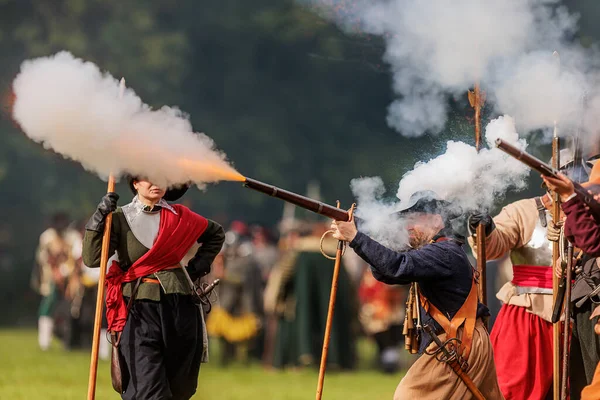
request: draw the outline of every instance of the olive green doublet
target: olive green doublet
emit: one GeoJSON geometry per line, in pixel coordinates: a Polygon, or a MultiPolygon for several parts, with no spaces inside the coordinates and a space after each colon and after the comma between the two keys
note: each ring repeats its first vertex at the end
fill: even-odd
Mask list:
{"type": "MultiPolygon", "coordinates": [[[[119,263],[124,270],[128,269],[133,263],[150,250],[137,240],[129,226],[122,210],[118,208],[113,214],[109,253],[109,257],[118,251],[119,263]]],[[[160,301],[160,286],[162,286],[164,293],[169,294],[177,293],[182,294],[191,294],[190,284],[181,268],[157,272],[147,277],[159,279],[160,284],[152,283],[141,283],[134,299],[144,299],[156,301],[160,301]]],[[[84,237],[83,252],[83,261],[87,267],[96,268],[100,266],[100,261],[103,233],[86,230],[84,237]]],[[[128,282],[123,285],[123,293],[124,297],[130,297],[134,286],[136,282],[128,282]]]]}

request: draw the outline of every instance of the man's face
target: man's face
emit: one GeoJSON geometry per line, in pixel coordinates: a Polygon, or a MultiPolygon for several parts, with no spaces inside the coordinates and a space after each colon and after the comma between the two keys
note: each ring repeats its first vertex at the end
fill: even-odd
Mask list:
{"type": "Polygon", "coordinates": [[[148,181],[142,180],[138,180],[133,183],[134,187],[137,191],[139,196],[148,200],[153,201],[157,201],[161,199],[165,194],[165,190],[159,187],[148,181]]]}
{"type": "Polygon", "coordinates": [[[412,248],[419,248],[426,244],[444,227],[443,221],[441,216],[437,214],[415,213],[410,213],[405,218],[409,235],[409,242],[412,248]]]}

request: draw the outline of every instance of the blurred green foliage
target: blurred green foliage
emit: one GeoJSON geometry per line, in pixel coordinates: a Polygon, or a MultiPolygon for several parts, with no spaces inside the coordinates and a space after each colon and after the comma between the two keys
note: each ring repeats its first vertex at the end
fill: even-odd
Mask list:
{"type": "MultiPolygon", "coordinates": [[[[381,38],[362,35],[350,35],[291,0],[145,1],[91,0],[0,0],[0,94],[4,104],[21,61],[67,49],[77,56],[94,62],[117,77],[125,76],[128,84],[151,106],[176,105],[189,114],[195,130],[209,134],[243,174],[302,193],[310,180],[320,181],[322,200],[332,203],[339,198],[344,206],[353,202],[348,183],[353,177],[382,176],[393,197],[400,177],[418,161],[444,152],[446,140],[457,139],[473,142],[472,112],[465,97],[452,99],[452,116],[444,135],[407,140],[386,126],[386,109],[393,99],[390,74],[382,60],[384,44],[381,38]]],[[[77,165],[29,140],[5,118],[0,121],[0,302],[22,301],[33,308],[37,299],[26,290],[37,240],[53,211],[66,210],[76,219],[85,220],[106,190],[103,182],[77,165]]],[[[235,219],[274,225],[281,216],[282,203],[242,188],[240,184],[222,183],[211,186],[204,192],[192,191],[186,198],[194,209],[224,224],[235,219]]],[[[594,37],[595,24],[587,24],[586,37],[594,37]]],[[[130,196],[124,185],[118,185],[124,202],[130,196]]],[[[4,322],[14,322],[16,318],[0,318],[4,322]]],[[[581,6],[596,7],[589,0],[581,6]]],[[[532,186],[531,193],[539,191],[537,184],[532,186]]]]}

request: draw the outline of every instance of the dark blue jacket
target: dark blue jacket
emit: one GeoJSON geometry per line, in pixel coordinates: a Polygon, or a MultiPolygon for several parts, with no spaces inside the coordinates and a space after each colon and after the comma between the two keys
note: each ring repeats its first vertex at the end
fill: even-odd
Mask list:
{"type": "MultiPolygon", "coordinates": [[[[389,284],[409,284],[413,282],[417,282],[422,293],[429,301],[450,319],[456,314],[465,301],[471,289],[473,273],[473,268],[469,261],[460,241],[451,239],[426,245],[419,249],[400,252],[389,249],[359,231],[349,246],[363,259],[369,264],[373,275],[377,280],[389,284]]],[[[440,329],[439,325],[421,309],[422,325],[433,324],[436,330],[440,329]]],[[[421,332],[422,337],[420,353],[429,345],[431,339],[425,332],[421,332]]],[[[482,304],[478,302],[477,317],[489,316],[489,310],[482,304]]]]}

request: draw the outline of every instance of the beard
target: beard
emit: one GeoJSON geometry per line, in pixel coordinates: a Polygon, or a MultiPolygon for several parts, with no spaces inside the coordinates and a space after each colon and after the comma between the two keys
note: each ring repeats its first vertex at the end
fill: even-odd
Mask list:
{"type": "Polygon", "coordinates": [[[414,249],[418,249],[424,246],[425,245],[430,243],[432,236],[431,234],[421,231],[417,230],[413,230],[410,234],[409,242],[409,246],[414,249]]]}

